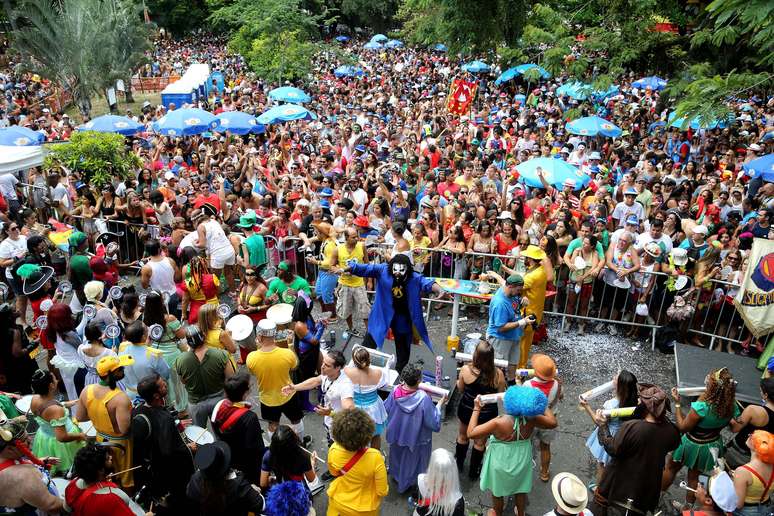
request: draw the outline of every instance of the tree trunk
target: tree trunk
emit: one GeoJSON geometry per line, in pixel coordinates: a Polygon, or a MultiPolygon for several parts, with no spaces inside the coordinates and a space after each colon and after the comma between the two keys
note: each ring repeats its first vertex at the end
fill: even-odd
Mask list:
{"type": "Polygon", "coordinates": [[[90,116],[90,113],[92,106],[90,98],[88,96],[78,95],[75,99],[78,108],[84,123],[88,121],[90,116]]]}
{"type": "Polygon", "coordinates": [[[127,78],[129,79],[124,79],[125,93],[125,102],[128,103],[134,104],[135,102],[133,95],[133,93],[131,83],[131,77],[127,78]]]}

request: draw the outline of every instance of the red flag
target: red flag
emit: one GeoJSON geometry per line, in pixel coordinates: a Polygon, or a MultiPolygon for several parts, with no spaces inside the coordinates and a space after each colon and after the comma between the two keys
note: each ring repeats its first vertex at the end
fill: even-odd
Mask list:
{"type": "Polygon", "coordinates": [[[451,84],[450,91],[447,100],[447,109],[451,114],[462,115],[468,111],[476,93],[477,85],[475,82],[470,82],[460,79],[454,79],[451,84]]]}

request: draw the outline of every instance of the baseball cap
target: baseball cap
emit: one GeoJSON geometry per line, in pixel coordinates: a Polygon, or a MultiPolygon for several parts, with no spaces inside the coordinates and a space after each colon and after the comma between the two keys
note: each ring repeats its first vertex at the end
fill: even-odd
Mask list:
{"type": "Polygon", "coordinates": [[[637,216],[632,214],[626,217],[625,222],[627,224],[635,225],[639,225],[639,220],[637,216]]]}
{"type": "Polygon", "coordinates": [[[631,187],[629,187],[624,191],[624,195],[634,195],[634,196],[638,195],[638,194],[635,188],[631,187]]]}
{"type": "Polygon", "coordinates": [[[97,372],[100,377],[103,377],[107,375],[111,372],[117,369],[131,365],[134,363],[134,358],[129,355],[119,355],[117,356],[107,356],[102,358],[98,361],[96,366],[97,372]]]}

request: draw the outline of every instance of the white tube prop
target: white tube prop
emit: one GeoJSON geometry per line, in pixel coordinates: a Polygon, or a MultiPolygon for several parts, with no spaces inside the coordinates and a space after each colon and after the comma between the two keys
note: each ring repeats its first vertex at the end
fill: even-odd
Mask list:
{"type": "Polygon", "coordinates": [[[483,395],[480,396],[480,401],[482,405],[494,404],[497,403],[504,398],[505,393],[504,392],[500,393],[496,393],[483,395]]]}
{"type": "Polygon", "coordinates": [[[445,389],[429,383],[423,382],[418,385],[418,388],[430,394],[432,398],[436,398],[440,399],[444,396],[449,396],[449,390],[445,389]]]}
{"type": "Polygon", "coordinates": [[[353,346],[353,352],[357,349],[362,347],[364,349],[368,352],[371,358],[371,365],[378,367],[382,367],[388,369],[392,369],[395,363],[395,356],[387,353],[381,352],[377,350],[365,347],[360,345],[353,346]]]}
{"type": "Polygon", "coordinates": [[[627,417],[633,415],[634,411],[635,411],[636,407],[625,407],[621,408],[611,409],[606,409],[602,410],[603,415],[607,417],[614,418],[627,417]]]}
{"type": "Polygon", "coordinates": [[[692,396],[699,396],[705,392],[706,388],[704,385],[700,387],[688,387],[678,388],[677,390],[680,395],[689,397],[692,396]]]}
{"type": "MultiPolygon", "coordinates": [[[[459,352],[453,353],[453,356],[457,361],[462,362],[472,362],[473,359],[472,354],[470,354],[459,352]]],[[[494,363],[496,367],[503,369],[508,367],[508,363],[507,360],[499,359],[494,359],[494,363]]]]}
{"type": "Polygon", "coordinates": [[[613,391],[613,380],[592,389],[581,394],[580,397],[582,400],[587,401],[597,398],[613,391]]]}
{"type": "Polygon", "coordinates": [[[530,376],[534,376],[535,374],[535,370],[533,369],[525,369],[521,368],[523,369],[516,369],[516,373],[515,371],[516,376],[524,376],[522,377],[530,376]]]}

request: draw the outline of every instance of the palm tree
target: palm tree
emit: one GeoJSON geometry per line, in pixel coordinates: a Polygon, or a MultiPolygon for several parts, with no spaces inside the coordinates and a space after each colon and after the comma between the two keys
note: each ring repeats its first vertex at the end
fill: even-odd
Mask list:
{"type": "Polygon", "coordinates": [[[70,91],[82,116],[86,118],[90,116],[92,95],[103,93],[119,79],[126,81],[131,77],[131,69],[140,62],[143,51],[148,47],[148,29],[141,24],[136,6],[132,0],[61,0],[54,5],[48,0],[28,0],[12,15],[20,28],[14,35],[13,48],[23,59],[19,66],[22,70],[36,73],[57,83],[70,91]]]}

